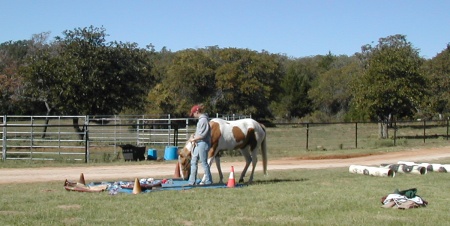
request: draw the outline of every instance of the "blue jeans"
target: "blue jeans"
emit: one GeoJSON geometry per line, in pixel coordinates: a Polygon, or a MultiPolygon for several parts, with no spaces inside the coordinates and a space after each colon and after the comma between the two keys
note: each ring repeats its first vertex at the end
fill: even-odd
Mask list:
{"type": "Polygon", "coordinates": [[[195,184],[196,180],[197,180],[198,166],[198,161],[200,160],[206,177],[205,184],[211,184],[212,182],[212,178],[210,168],[207,162],[208,153],[210,146],[210,145],[205,142],[201,141],[199,141],[193,151],[191,161],[191,167],[190,176],[188,182],[190,184],[195,184]]]}

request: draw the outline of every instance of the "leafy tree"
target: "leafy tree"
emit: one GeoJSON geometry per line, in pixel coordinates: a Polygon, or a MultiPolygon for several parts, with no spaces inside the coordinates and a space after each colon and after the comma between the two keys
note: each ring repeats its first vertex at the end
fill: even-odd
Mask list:
{"type": "Polygon", "coordinates": [[[313,103],[314,108],[328,116],[328,117],[335,116],[341,121],[349,109],[350,102],[352,98],[351,86],[350,85],[354,79],[361,73],[356,57],[341,56],[335,57],[328,70],[319,74],[314,85],[308,93],[313,103]]]}
{"type": "Polygon", "coordinates": [[[223,49],[214,46],[203,49],[188,49],[176,52],[173,56],[169,66],[167,66],[166,76],[150,93],[148,99],[155,112],[170,112],[175,115],[184,116],[188,113],[188,109],[192,104],[203,103],[207,105],[210,112],[217,112],[247,114],[251,114],[255,117],[270,116],[268,104],[276,92],[281,74],[281,66],[278,56],[269,54],[265,52],[259,53],[253,51],[233,48],[223,49]]]}
{"type": "Polygon", "coordinates": [[[387,123],[393,116],[401,118],[413,116],[424,95],[424,88],[425,80],[419,70],[424,60],[419,57],[418,50],[414,48],[411,43],[407,41],[405,35],[396,35],[385,38],[380,38],[378,44],[373,48],[367,45],[363,47],[361,56],[365,63],[365,70],[354,86],[354,97],[352,102],[357,110],[367,113],[372,119],[377,119],[380,123],[380,138],[387,138],[387,123]]]}
{"type": "Polygon", "coordinates": [[[450,108],[450,44],[448,44],[446,48],[440,53],[430,60],[427,61],[424,65],[424,71],[428,81],[429,81],[428,92],[428,105],[423,108],[423,115],[426,117],[431,117],[435,112],[439,113],[439,119],[442,119],[444,114],[449,114],[450,108]]]}
{"type": "Polygon", "coordinates": [[[281,62],[281,58],[277,55],[266,52],[259,53],[244,49],[227,48],[222,50],[219,55],[220,65],[216,71],[216,83],[215,108],[218,112],[237,113],[249,115],[250,114],[255,118],[272,117],[269,107],[271,101],[280,90],[279,86],[283,70],[281,62]]]}
{"type": "Polygon", "coordinates": [[[336,58],[337,57],[330,52],[328,54],[324,56],[320,55],[318,55],[314,58],[316,58],[319,60],[318,63],[318,68],[322,70],[323,71],[318,71],[321,72],[330,70],[332,66],[336,59],[336,58]]]}
{"type": "MultiPolygon", "coordinates": [[[[105,115],[118,114],[123,108],[142,108],[147,91],[152,80],[149,74],[148,51],[138,48],[136,43],[106,42],[105,37],[107,36],[104,28],[96,28],[92,27],[86,28],[78,28],[72,31],[64,31],[64,37],[56,37],[54,42],[48,48],[44,48],[38,51],[35,56],[29,59],[29,64],[23,72],[27,79],[29,95],[34,99],[43,101],[50,109],[58,113],[68,115],[105,115]]],[[[81,131],[78,127],[78,121],[74,117],[74,129],[81,131]]]]}
{"type": "Polygon", "coordinates": [[[281,86],[282,92],[280,92],[277,100],[271,105],[276,110],[277,114],[287,119],[290,119],[294,117],[302,117],[310,113],[312,110],[311,100],[308,96],[308,92],[311,87],[311,81],[315,76],[314,74],[316,70],[311,68],[311,61],[306,59],[299,60],[288,60],[286,63],[286,73],[282,79],[281,86]]]}
{"type": "Polygon", "coordinates": [[[0,114],[12,114],[29,113],[33,106],[23,98],[23,78],[19,72],[19,68],[23,65],[25,59],[29,54],[33,48],[34,40],[22,40],[18,41],[11,41],[0,44],[0,114]]]}
{"type": "Polygon", "coordinates": [[[215,64],[206,51],[202,50],[187,49],[185,50],[179,51],[171,57],[172,60],[167,67],[166,76],[151,92],[149,96],[150,103],[162,112],[169,112],[176,116],[185,116],[193,103],[205,102],[213,96],[214,88],[215,64]]]}
{"type": "Polygon", "coordinates": [[[151,73],[155,80],[158,83],[165,79],[169,67],[172,66],[172,62],[175,55],[176,54],[172,52],[165,47],[162,48],[159,52],[155,51],[153,46],[151,45],[150,45],[146,48],[149,48],[151,52],[151,58],[150,62],[152,65],[151,69],[152,67],[151,73]]]}

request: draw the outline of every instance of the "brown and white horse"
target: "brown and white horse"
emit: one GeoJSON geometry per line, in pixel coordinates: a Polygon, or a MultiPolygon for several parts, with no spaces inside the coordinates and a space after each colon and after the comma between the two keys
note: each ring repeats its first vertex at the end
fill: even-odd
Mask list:
{"type": "MultiPolygon", "coordinates": [[[[233,121],[227,121],[222,119],[214,118],[209,123],[211,130],[211,147],[208,154],[208,163],[211,167],[213,160],[215,160],[219,175],[220,183],[223,183],[223,176],[220,165],[220,157],[217,153],[222,150],[235,150],[239,149],[245,158],[246,163],[240,177],[239,182],[243,182],[250,163],[252,163],[252,171],[248,183],[252,183],[255,168],[258,160],[257,159],[258,150],[261,149],[263,164],[263,170],[265,175],[267,175],[267,156],[266,135],[265,126],[252,119],[244,119],[233,121]]],[[[186,141],[186,145],[179,152],[180,174],[183,179],[188,179],[190,172],[190,165],[191,153],[195,144],[186,141]]]]}

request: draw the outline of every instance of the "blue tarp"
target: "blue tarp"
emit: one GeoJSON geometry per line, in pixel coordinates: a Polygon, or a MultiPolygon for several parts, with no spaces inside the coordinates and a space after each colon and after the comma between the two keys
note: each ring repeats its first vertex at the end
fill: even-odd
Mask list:
{"type": "MultiPolygon", "coordinates": [[[[140,181],[142,193],[148,193],[157,191],[178,190],[186,190],[196,188],[227,188],[227,184],[198,185],[193,186],[188,184],[187,180],[177,179],[159,180],[145,181],[145,179],[140,181]],[[161,186],[156,186],[150,189],[146,189],[143,184],[153,185],[157,184],[161,184],[161,186]]],[[[117,181],[115,182],[93,182],[86,185],[88,186],[92,186],[104,184],[108,185],[107,191],[112,195],[120,193],[132,193],[135,182],[131,181],[117,181]],[[128,188],[124,188],[125,185],[128,188]]],[[[236,184],[235,187],[243,187],[243,184],[236,184]]],[[[200,180],[197,181],[200,182],[200,180]]]]}

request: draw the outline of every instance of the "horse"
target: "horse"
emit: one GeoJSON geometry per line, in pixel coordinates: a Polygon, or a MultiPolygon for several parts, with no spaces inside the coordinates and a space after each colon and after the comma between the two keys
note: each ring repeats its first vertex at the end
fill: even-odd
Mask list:
{"type": "MultiPolygon", "coordinates": [[[[267,155],[266,134],[266,130],[264,125],[252,119],[244,119],[233,121],[228,121],[214,117],[209,123],[211,131],[211,147],[208,153],[208,163],[211,167],[213,160],[215,160],[220,179],[220,183],[223,183],[223,176],[220,164],[220,155],[218,155],[219,151],[235,150],[239,149],[244,157],[246,162],[245,166],[240,176],[239,183],[243,182],[250,163],[252,163],[252,171],[248,183],[252,183],[255,169],[258,160],[257,158],[258,150],[261,149],[263,164],[263,169],[264,175],[267,175],[267,155]]],[[[191,153],[195,147],[195,143],[187,141],[185,145],[178,153],[178,159],[180,166],[180,176],[184,179],[188,179],[190,172],[190,165],[191,153]]],[[[203,177],[202,182],[206,179],[203,177]]]]}

